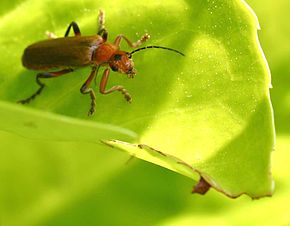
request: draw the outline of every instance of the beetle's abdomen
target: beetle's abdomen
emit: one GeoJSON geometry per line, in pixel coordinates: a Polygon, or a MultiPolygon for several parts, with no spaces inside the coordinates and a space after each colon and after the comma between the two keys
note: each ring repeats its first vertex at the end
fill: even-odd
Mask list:
{"type": "Polygon", "coordinates": [[[99,36],[87,36],[83,37],[71,37],[52,39],[38,42],[31,45],[26,48],[22,57],[22,62],[25,67],[29,69],[38,70],[47,70],[55,68],[80,67],[85,66],[91,64],[92,55],[92,51],[98,47],[104,40],[99,36]]]}

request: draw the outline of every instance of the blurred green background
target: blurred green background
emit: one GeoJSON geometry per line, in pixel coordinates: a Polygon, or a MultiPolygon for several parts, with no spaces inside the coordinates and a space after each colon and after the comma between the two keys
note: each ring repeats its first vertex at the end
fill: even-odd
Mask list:
{"type": "MultiPolygon", "coordinates": [[[[289,17],[290,1],[286,0],[268,1],[264,2],[260,0],[248,0],[249,5],[253,8],[257,15],[262,29],[259,33],[260,41],[271,69],[273,89],[271,93],[275,114],[277,137],[276,149],[272,156],[272,171],[275,179],[276,189],[273,197],[255,200],[242,196],[234,201],[211,189],[206,196],[190,195],[192,184],[191,180],[162,168],[136,159],[125,165],[128,156],[122,153],[105,150],[103,147],[97,150],[95,144],[82,144],[71,142],[52,142],[28,140],[15,135],[0,131],[0,158],[5,159],[0,166],[0,181],[5,182],[5,186],[0,184],[0,226],[17,225],[39,225],[43,226],[54,225],[186,225],[290,225],[290,217],[288,208],[290,201],[290,171],[286,168],[290,158],[290,93],[289,89],[290,81],[290,47],[289,43],[290,31],[289,17]]],[[[15,8],[20,1],[9,2],[3,1],[0,8],[0,17],[8,10],[15,8]]]]}

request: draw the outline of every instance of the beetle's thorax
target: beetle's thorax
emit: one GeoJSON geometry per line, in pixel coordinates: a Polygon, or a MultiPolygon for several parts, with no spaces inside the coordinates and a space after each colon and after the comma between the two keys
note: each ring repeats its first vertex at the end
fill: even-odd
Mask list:
{"type": "Polygon", "coordinates": [[[99,47],[95,49],[93,55],[92,60],[95,64],[100,65],[108,62],[111,57],[118,49],[118,47],[112,44],[108,43],[104,43],[99,46],[99,47]]]}

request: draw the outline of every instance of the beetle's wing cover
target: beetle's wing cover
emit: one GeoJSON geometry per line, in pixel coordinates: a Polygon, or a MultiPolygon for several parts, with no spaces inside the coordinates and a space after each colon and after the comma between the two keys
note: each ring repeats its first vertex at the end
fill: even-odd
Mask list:
{"type": "Polygon", "coordinates": [[[54,68],[74,67],[78,67],[85,66],[91,63],[92,51],[97,48],[103,41],[102,37],[96,35],[94,36],[80,36],[51,39],[38,42],[31,45],[26,48],[23,55],[22,60],[23,65],[29,69],[40,70],[48,70],[54,68]]]}

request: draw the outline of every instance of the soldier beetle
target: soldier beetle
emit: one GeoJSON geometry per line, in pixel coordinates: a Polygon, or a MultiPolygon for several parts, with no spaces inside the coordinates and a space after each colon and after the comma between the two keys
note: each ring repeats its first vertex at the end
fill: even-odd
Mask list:
{"type": "Polygon", "coordinates": [[[96,97],[93,89],[89,87],[92,81],[95,77],[100,67],[105,66],[106,68],[103,73],[99,88],[100,93],[104,94],[108,94],[116,91],[120,91],[129,103],[132,99],[128,92],[123,86],[119,85],[114,86],[106,90],[107,83],[111,69],[116,72],[127,74],[128,78],[133,78],[136,73],[132,59],[132,55],[138,51],[150,48],[159,48],[175,52],[184,56],[184,54],[174,49],[160,46],[149,46],[137,48],[151,37],[147,34],[143,35],[138,41],[132,42],[122,34],[117,36],[113,43],[107,43],[108,33],[104,25],[104,13],[100,10],[99,17],[99,26],[97,35],[87,36],[82,36],[79,28],[76,22],[71,22],[65,33],[64,38],[58,38],[51,33],[48,34],[49,39],[37,42],[27,47],[24,51],[22,58],[22,65],[28,69],[42,71],[36,75],[36,81],[39,86],[38,90],[28,98],[17,102],[24,104],[28,103],[41,93],[45,85],[40,79],[49,78],[54,78],[72,72],[79,67],[91,66],[92,70],[88,78],[79,90],[83,94],[89,94],[91,99],[91,104],[88,115],[94,115],[96,103],[96,97]],[[134,48],[133,52],[128,52],[120,50],[120,43],[123,38],[126,41],[129,47],[134,48]],[[69,38],[68,36],[72,27],[75,36],[69,38]],[[51,70],[60,69],[57,71],[51,71],[51,70]]]}

